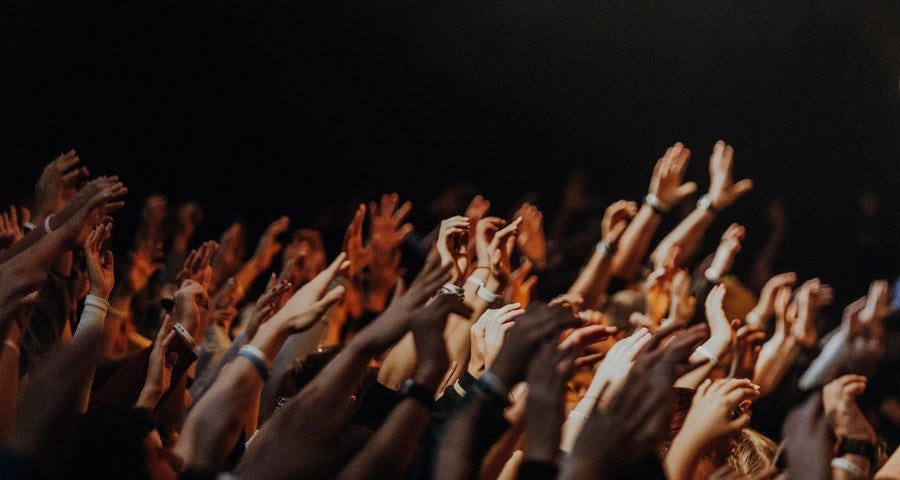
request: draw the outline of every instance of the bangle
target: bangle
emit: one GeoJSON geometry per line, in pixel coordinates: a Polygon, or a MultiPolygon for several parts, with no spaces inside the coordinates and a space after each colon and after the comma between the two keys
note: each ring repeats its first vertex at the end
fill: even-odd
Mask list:
{"type": "Polygon", "coordinates": [[[31,222],[24,222],[22,225],[22,229],[29,232],[35,229],[36,229],[36,225],[31,222]]]}
{"type": "Polygon", "coordinates": [[[51,227],[50,226],[50,221],[51,217],[55,214],[51,213],[44,218],[43,226],[46,233],[51,233],[52,231],[51,227]]]}
{"type": "Polygon", "coordinates": [[[20,353],[20,349],[17,343],[7,338],[7,339],[4,340],[4,345],[15,351],[16,355],[20,353]]]}
{"type": "Polygon", "coordinates": [[[703,355],[709,359],[714,366],[718,366],[719,362],[718,358],[711,352],[702,345],[698,345],[695,350],[697,352],[703,355]]]}
{"type": "Polygon", "coordinates": [[[595,246],[595,251],[600,255],[604,257],[611,256],[615,252],[614,248],[608,245],[600,239],[595,246]]]}
{"type": "Polygon", "coordinates": [[[439,290],[439,294],[448,294],[455,295],[460,301],[464,301],[465,292],[463,288],[456,285],[448,282],[443,285],[439,290]]]}
{"type": "Polygon", "coordinates": [[[484,282],[480,279],[476,277],[472,276],[469,276],[466,280],[467,283],[471,283],[476,285],[479,286],[484,286],[484,282]]]}
{"type": "Polygon", "coordinates": [[[862,479],[866,478],[863,473],[859,466],[853,462],[845,458],[841,457],[835,457],[830,461],[830,466],[836,468],[843,470],[849,474],[853,479],[862,479]]]}
{"type": "Polygon", "coordinates": [[[644,203],[648,204],[657,214],[663,215],[668,212],[671,208],[671,206],[660,200],[658,196],[652,192],[648,192],[644,199],[644,203]]]}
{"type": "Polygon", "coordinates": [[[269,372],[267,364],[265,360],[265,354],[258,348],[250,344],[245,344],[239,350],[238,355],[246,358],[252,363],[262,378],[264,382],[268,381],[269,376],[269,372]]]}
{"type": "Polygon", "coordinates": [[[484,285],[485,284],[480,284],[476,290],[476,295],[489,303],[493,303],[500,299],[501,295],[489,291],[484,285]]]}
{"type": "Polygon", "coordinates": [[[705,210],[713,214],[717,214],[721,212],[721,210],[714,207],[710,196],[708,193],[703,195],[697,200],[696,204],[696,208],[701,210],[705,210]]]}

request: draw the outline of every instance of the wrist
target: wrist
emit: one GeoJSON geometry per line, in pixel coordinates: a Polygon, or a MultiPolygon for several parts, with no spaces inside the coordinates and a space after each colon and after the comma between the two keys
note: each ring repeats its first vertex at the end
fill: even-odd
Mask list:
{"type": "Polygon", "coordinates": [[[447,368],[441,368],[438,362],[429,362],[425,361],[416,368],[412,378],[415,382],[424,386],[435,392],[439,388],[441,380],[446,373],[447,368]]]}
{"type": "Polygon", "coordinates": [[[266,357],[270,359],[274,358],[289,335],[288,331],[273,325],[268,321],[257,328],[249,344],[257,348],[264,353],[266,357]]]}
{"type": "Polygon", "coordinates": [[[651,208],[655,214],[664,215],[670,211],[673,205],[669,203],[662,200],[656,193],[652,192],[648,192],[644,198],[644,204],[651,208]]]}

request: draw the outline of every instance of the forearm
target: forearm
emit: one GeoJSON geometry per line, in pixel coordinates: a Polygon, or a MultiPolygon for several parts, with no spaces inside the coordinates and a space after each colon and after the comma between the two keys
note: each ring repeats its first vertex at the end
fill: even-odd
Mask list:
{"type": "Polygon", "coordinates": [[[650,206],[645,203],[625,229],[620,240],[615,254],[612,259],[611,269],[614,275],[625,280],[632,280],[637,273],[641,262],[645,256],[655,231],[663,217],[656,213],[650,206]]]}
{"type": "MultiPolygon", "coordinates": [[[[338,475],[338,479],[375,478],[398,478],[408,466],[427,427],[432,414],[432,408],[415,399],[409,397],[401,399],[381,426],[365,446],[338,475]]],[[[427,360],[416,370],[413,379],[433,392],[436,388],[442,376],[441,368],[427,360]]]]}
{"type": "MultiPolygon", "coordinates": [[[[89,294],[85,299],[83,308],[79,323],[73,336],[73,341],[76,341],[83,337],[89,331],[93,330],[104,331],[105,320],[109,306],[109,302],[100,296],[89,294]]],[[[94,377],[95,369],[91,369],[90,374],[82,386],[82,388],[79,411],[83,413],[87,411],[90,396],[91,386],[94,377]]]]}
{"type": "Polygon", "coordinates": [[[416,359],[415,345],[412,333],[409,332],[395,345],[391,348],[379,369],[377,377],[378,382],[391,389],[396,390],[398,385],[415,371],[416,359]]]}
{"type": "Polygon", "coordinates": [[[7,446],[12,439],[15,409],[18,403],[19,387],[19,370],[20,344],[22,333],[18,326],[14,324],[5,335],[4,342],[0,347],[0,446],[7,446]]]}
{"type": "Polygon", "coordinates": [[[794,339],[792,335],[781,332],[778,332],[762,346],[754,371],[753,383],[759,385],[760,396],[770,392],[781,380],[795,360],[800,350],[799,342],[794,339]]]}
{"type": "Polygon", "coordinates": [[[874,480],[900,480],[900,448],[897,448],[880,469],[874,474],[874,480]]]}
{"type": "Polygon", "coordinates": [[[213,473],[220,471],[224,461],[237,441],[244,426],[255,409],[253,404],[258,402],[263,383],[262,378],[251,361],[244,357],[240,356],[232,361],[206,394],[191,411],[187,417],[174,451],[184,461],[184,465],[193,471],[213,473]]]}
{"type": "Polygon", "coordinates": [[[590,307],[595,306],[606,289],[608,284],[611,270],[611,259],[607,250],[598,243],[598,246],[580,272],[578,276],[569,289],[567,293],[580,295],[583,299],[583,305],[590,307]]]}
{"type": "Polygon", "coordinates": [[[231,345],[216,365],[199,375],[194,380],[191,385],[190,392],[192,400],[192,405],[196,405],[200,398],[208,391],[220,374],[224,366],[229,363],[237,357],[240,348],[247,343],[246,338],[241,331],[233,340],[231,345]]]}
{"type": "Polygon", "coordinates": [[[723,358],[732,345],[730,337],[718,336],[712,336],[693,352],[689,360],[690,364],[697,364],[702,362],[701,366],[683,375],[677,379],[674,385],[676,387],[695,389],[719,367],[719,359],[723,358]],[[701,352],[708,352],[713,358],[701,352]]]}
{"type": "Polygon", "coordinates": [[[682,435],[680,431],[673,440],[664,460],[664,466],[668,480],[688,480],[692,479],[697,466],[700,460],[701,455],[705,451],[701,446],[692,444],[696,440],[686,435],[682,435]]]}
{"type": "Polygon", "coordinates": [[[807,369],[801,376],[798,383],[798,387],[802,390],[809,390],[824,385],[834,379],[837,375],[842,364],[844,364],[849,352],[846,348],[846,344],[849,336],[849,332],[846,328],[838,327],[838,329],[828,340],[817,357],[811,363],[807,369]]]}
{"type": "Polygon", "coordinates": [[[708,209],[695,209],[686,217],[668,234],[664,237],[650,255],[650,261],[654,263],[660,261],[662,256],[674,245],[679,246],[679,266],[683,265],[691,259],[695,253],[709,227],[713,223],[714,217],[708,209]]]}
{"type": "Polygon", "coordinates": [[[236,286],[234,291],[235,299],[234,303],[237,304],[241,301],[255,280],[264,272],[268,265],[264,265],[257,257],[252,257],[249,261],[245,262],[241,268],[234,276],[236,286]]]}

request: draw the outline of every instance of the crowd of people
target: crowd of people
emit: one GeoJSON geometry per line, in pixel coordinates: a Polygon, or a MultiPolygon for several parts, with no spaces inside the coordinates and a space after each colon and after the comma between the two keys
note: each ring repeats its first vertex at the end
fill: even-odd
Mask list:
{"type": "Polygon", "coordinates": [[[578,204],[576,188],[567,192],[569,205],[550,220],[534,202],[523,200],[508,217],[497,213],[482,192],[450,188],[429,207],[436,217],[433,225],[410,224],[411,202],[392,192],[363,201],[346,221],[340,247],[329,254],[322,232],[281,215],[255,239],[239,219],[214,238],[197,238],[206,205],[191,200],[172,204],[162,193],[134,200],[116,175],[93,176],[74,149],[46,163],[25,205],[10,205],[0,217],[0,478],[9,479],[480,479],[900,479],[900,398],[898,304],[891,278],[869,278],[866,295],[838,308],[842,318],[829,322],[837,294],[827,282],[776,269],[773,259],[785,227],[775,225],[746,279],[732,271],[748,232],[735,222],[722,231],[710,231],[753,186],[752,179],[733,179],[734,148],[719,140],[709,156],[708,191],[684,177],[692,152],[680,142],[669,147],[655,163],[644,198],[617,200],[604,209],[578,204]],[[118,231],[115,220],[126,200],[143,202],[133,232],[118,231]],[[129,238],[127,249],[113,249],[112,235],[129,238]],[[671,231],[657,232],[666,216],[677,218],[671,231]]]}

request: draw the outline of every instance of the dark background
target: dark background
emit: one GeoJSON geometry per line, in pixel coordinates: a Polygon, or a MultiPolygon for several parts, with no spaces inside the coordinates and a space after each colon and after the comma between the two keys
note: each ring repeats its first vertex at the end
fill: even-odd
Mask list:
{"type": "Polygon", "coordinates": [[[742,259],[747,264],[765,240],[767,201],[782,195],[790,211],[791,231],[778,265],[835,284],[842,299],[862,293],[873,276],[897,275],[897,187],[900,183],[900,24],[897,2],[774,2],[424,1],[58,2],[6,0],[2,4],[4,51],[0,104],[3,118],[0,185],[4,205],[28,194],[43,165],[61,151],[74,146],[94,174],[119,174],[129,186],[128,205],[117,217],[119,240],[126,243],[142,199],[151,192],[165,193],[173,203],[188,198],[201,202],[206,214],[200,239],[215,238],[233,218],[246,218],[255,233],[282,212],[291,216],[294,227],[317,225],[323,206],[330,206],[339,228],[325,234],[336,239],[349,217],[347,205],[391,190],[414,202],[413,222],[424,231],[435,225],[424,207],[440,190],[456,181],[475,181],[495,204],[494,213],[506,216],[516,198],[531,191],[549,220],[558,206],[562,181],[579,168],[589,176],[590,193],[604,205],[618,198],[641,199],[655,161],[672,142],[681,140],[694,151],[687,178],[708,187],[707,160],[713,143],[720,138],[735,146],[735,178],[753,177],[757,187],[713,226],[708,237],[714,242],[730,221],[740,221],[750,229],[742,259]],[[879,216],[865,223],[858,213],[857,193],[865,185],[882,201],[879,216]]]}

